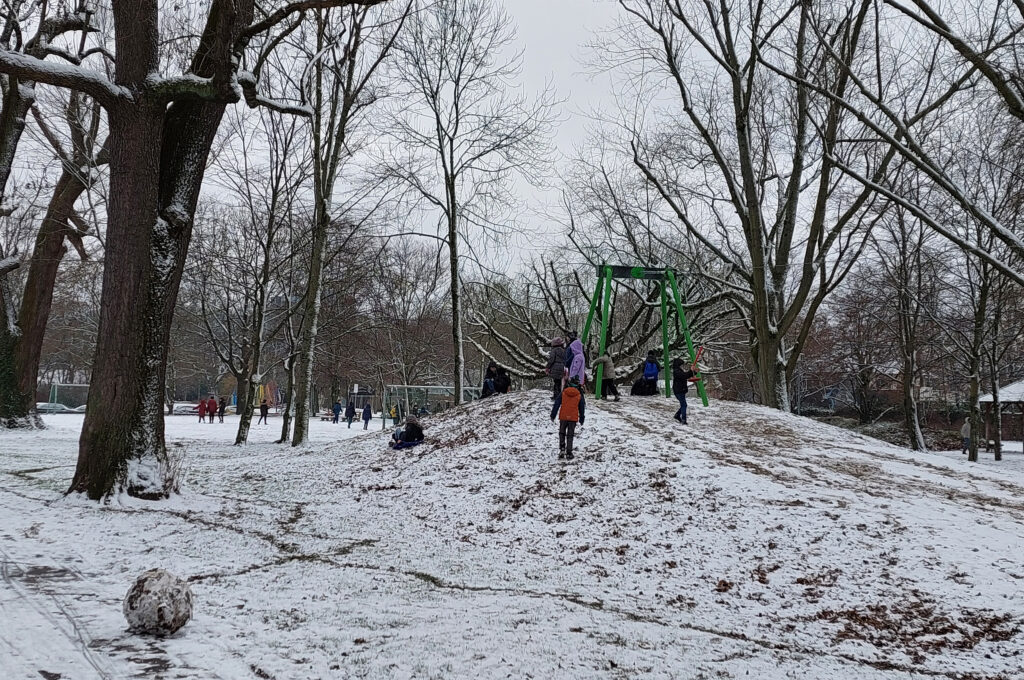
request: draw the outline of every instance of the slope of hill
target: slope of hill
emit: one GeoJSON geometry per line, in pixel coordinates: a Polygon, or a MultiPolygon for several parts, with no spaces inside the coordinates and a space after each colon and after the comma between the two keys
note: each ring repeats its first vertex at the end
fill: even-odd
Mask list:
{"type": "Polygon", "coordinates": [[[296,450],[263,444],[240,448],[201,441],[191,430],[178,440],[191,460],[187,494],[169,503],[97,507],[57,496],[74,460],[74,440],[65,432],[0,436],[0,545],[5,589],[0,616],[20,623],[0,630],[0,669],[7,662],[16,678],[55,672],[63,677],[272,678],[733,678],[1023,678],[1024,564],[1024,487],[1011,474],[907,451],[816,422],[745,404],[714,402],[709,410],[692,406],[689,428],[674,424],[669,400],[651,398],[594,404],[577,441],[579,458],[568,465],[555,461],[557,435],[547,394],[537,391],[490,399],[426,420],[429,444],[403,451],[387,450],[382,432],[296,450]],[[191,578],[198,608],[194,621],[170,640],[143,640],[125,633],[118,602],[138,571],[159,565],[191,578]]]}

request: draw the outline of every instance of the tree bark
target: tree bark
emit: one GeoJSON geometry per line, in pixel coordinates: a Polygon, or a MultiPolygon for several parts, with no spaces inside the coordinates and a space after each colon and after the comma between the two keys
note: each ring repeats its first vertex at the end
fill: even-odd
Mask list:
{"type": "Polygon", "coordinates": [[[463,383],[465,360],[463,341],[462,316],[462,303],[459,267],[458,238],[454,184],[449,193],[449,223],[448,236],[450,275],[451,279],[450,288],[450,297],[452,317],[452,332],[455,358],[454,377],[454,405],[460,405],[463,400],[463,383]]]}
{"type": "MultiPolygon", "coordinates": [[[[117,55],[116,84],[139,95],[108,107],[110,135],[110,189],[106,253],[99,331],[87,411],[80,440],[78,464],[68,493],[83,492],[95,500],[123,491],[138,498],[165,499],[173,490],[164,439],[163,398],[170,327],[192,228],[192,220],[213,140],[227,103],[184,99],[167,107],[160,99],[145,96],[147,80],[159,67],[156,0],[123,0],[113,4],[117,55]]],[[[230,72],[234,39],[252,20],[252,0],[235,4],[214,0],[190,72],[205,78],[230,72]]]]}
{"type": "Polygon", "coordinates": [[[18,322],[21,333],[15,356],[19,390],[25,400],[24,407],[26,413],[33,408],[42,347],[52,303],[54,288],[60,263],[66,251],[64,243],[70,219],[76,202],[87,187],[80,169],[65,168],[58,180],[37,236],[27,275],[18,322]]]}
{"type": "Polygon", "coordinates": [[[987,307],[989,290],[989,268],[987,264],[982,263],[978,265],[981,270],[978,298],[975,310],[973,326],[973,333],[969,359],[969,415],[971,426],[971,437],[968,458],[968,462],[978,462],[978,441],[984,430],[981,415],[979,403],[983,347],[985,336],[987,307]]]}
{"type": "MultiPolygon", "coordinates": [[[[309,421],[312,397],[312,381],[315,347],[322,294],[322,284],[324,260],[329,223],[329,205],[323,193],[318,197],[312,248],[298,349],[295,385],[293,446],[299,446],[308,440],[309,421]]],[[[317,188],[321,185],[319,176],[316,181],[317,188]]]]}

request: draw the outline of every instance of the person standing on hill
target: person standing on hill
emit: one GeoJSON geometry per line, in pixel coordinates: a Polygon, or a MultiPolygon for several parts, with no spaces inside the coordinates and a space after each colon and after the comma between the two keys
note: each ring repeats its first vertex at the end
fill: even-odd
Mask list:
{"type": "Polygon", "coordinates": [[[586,362],[584,350],[582,343],[575,335],[575,333],[570,334],[571,341],[566,353],[565,361],[564,384],[568,384],[569,379],[575,378],[580,385],[585,384],[585,368],[586,362]]]}
{"type": "Polygon", "coordinates": [[[511,385],[511,379],[507,371],[503,366],[498,366],[494,383],[496,392],[500,394],[506,394],[509,392],[511,385]]]}
{"type": "Polygon", "coordinates": [[[350,429],[353,421],[356,415],[356,410],[354,404],[354,402],[350,400],[346,408],[345,413],[348,428],[350,429]]]}
{"type": "Polygon", "coordinates": [[[642,389],[640,393],[645,396],[651,396],[657,394],[657,383],[661,368],[660,364],[657,361],[657,356],[654,350],[648,352],[646,360],[641,365],[641,371],[642,389]]]}
{"type": "Polygon", "coordinates": [[[486,370],[481,389],[481,398],[485,398],[497,393],[495,382],[497,377],[497,365],[492,361],[488,366],[486,370]]]}
{"type": "Polygon", "coordinates": [[[333,419],[332,420],[333,424],[339,424],[340,415],[342,411],[342,407],[340,401],[336,400],[333,405],[332,408],[333,419]]]}
{"type": "Polygon", "coordinates": [[[206,400],[201,398],[199,401],[197,408],[197,412],[199,417],[199,422],[204,423],[205,421],[207,406],[206,400]]]}
{"type": "Polygon", "coordinates": [[[227,405],[225,397],[220,397],[218,405],[218,411],[219,423],[224,423],[224,416],[226,412],[227,405]]]}
{"type": "Polygon", "coordinates": [[[552,423],[558,416],[559,422],[559,460],[570,460],[574,459],[573,448],[574,436],[578,424],[582,426],[585,419],[585,400],[581,385],[575,378],[571,378],[568,385],[555,400],[551,414],[552,423]]]}
{"type": "Polygon", "coordinates": [[[562,380],[564,371],[566,354],[563,339],[559,337],[551,339],[551,348],[546,366],[548,376],[552,379],[553,385],[552,399],[556,399],[562,389],[562,380]]]}
{"type": "Polygon", "coordinates": [[[674,416],[682,425],[687,425],[687,404],[686,397],[690,379],[695,376],[692,366],[685,365],[682,359],[677,357],[672,364],[672,386],[673,392],[680,403],[680,407],[674,416]]]}
{"type": "Polygon", "coordinates": [[[258,420],[257,424],[263,423],[268,425],[269,406],[266,399],[263,399],[260,404],[259,407],[260,416],[258,420]]]}
{"type": "Polygon", "coordinates": [[[602,383],[602,398],[608,399],[609,395],[614,396],[614,401],[619,401],[620,399],[615,379],[615,367],[610,354],[606,352],[594,361],[592,369],[595,376],[598,368],[603,366],[602,383]]]}
{"type": "Polygon", "coordinates": [[[368,430],[368,425],[372,417],[372,409],[368,401],[364,406],[362,412],[362,419],[364,423],[364,430],[368,430]]]}
{"type": "Polygon", "coordinates": [[[214,396],[210,395],[207,405],[207,411],[209,419],[209,423],[214,423],[214,419],[216,414],[218,410],[218,404],[214,396]]]}

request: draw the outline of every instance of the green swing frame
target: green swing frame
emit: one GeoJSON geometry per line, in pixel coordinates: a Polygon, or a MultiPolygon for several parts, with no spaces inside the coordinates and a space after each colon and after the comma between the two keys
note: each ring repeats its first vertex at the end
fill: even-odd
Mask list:
{"type": "MultiPolygon", "coordinates": [[[[676,331],[681,333],[685,339],[691,363],[696,362],[696,351],[685,316],[674,270],[668,268],[660,269],[603,264],[597,266],[597,282],[582,335],[582,342],[586,347],[595,314],[600,303],[602,308],[598,356],[606,353],[610,309],[612,280],[617,279],[630,279],[659,281],[663,354],[663,362],[665,373],[665,397],[672,397],[671,382],[668,375],[670,358],[669,353],[669,290],[677,319],[676,331]]],[[[703,379],[698,370],[696,384],[703,406],[707,407],[709,403],[703,379]]],[[[597,370],[594,389],[598,399],[602,398],[603,364],[597,370]]]]}

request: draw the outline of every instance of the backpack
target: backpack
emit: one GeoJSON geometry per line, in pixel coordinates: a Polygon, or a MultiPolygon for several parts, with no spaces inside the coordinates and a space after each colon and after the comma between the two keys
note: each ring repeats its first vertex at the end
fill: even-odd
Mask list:
{"type": "Polygon", "coordinates": [[[643,377],[648,380],[656,380],[659,372],[659,370],[657,363],[649,360],[644,363],[643,377]]]}

